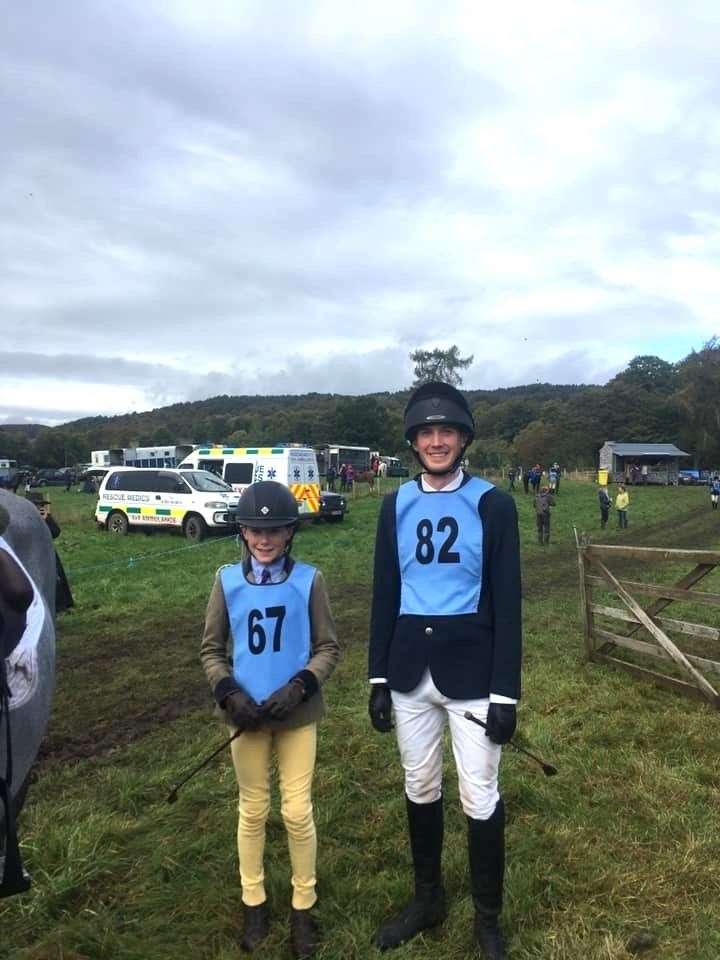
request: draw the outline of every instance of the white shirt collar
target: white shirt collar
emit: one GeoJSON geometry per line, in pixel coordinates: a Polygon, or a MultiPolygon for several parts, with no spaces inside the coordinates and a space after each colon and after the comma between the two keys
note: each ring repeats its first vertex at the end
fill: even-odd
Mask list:
{"type": "Polygon", "coordinates": [[[423,492],[450,492],[458,489],[461,485],[464,478],[462,469],[458,468],[457,470],[443,486],[438,490],[430,485],[427,481],[424,472],[421,476],[421,485],[423,492]]]}

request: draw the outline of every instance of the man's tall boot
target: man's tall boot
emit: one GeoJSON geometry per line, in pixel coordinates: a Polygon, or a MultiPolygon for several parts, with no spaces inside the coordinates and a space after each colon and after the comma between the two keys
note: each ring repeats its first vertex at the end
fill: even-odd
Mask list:
{"type": "Polygon", "coordinates": [[[374,945],[382,950],[398,947],[424,930],[437,926],[443,922],[446,915],[445,894],[442,884],[441,865],[443,838],[443,798],[429,804],[417,804],[406,798],[409,836],[414,869],[415,895],[401,912],[381,925],[374,937],[374,945]]]}
{"type": "Polygon", "coordinates": [[[474,932],[476,941],[480,949],[480,956],[488,960],[504,960],[505,956],[503,936],[498,922],[502,908],[504,871],[504,840],[505,814],[503,800],[500,798],[489,820],[478,820],[468,817],[468,844],[472,894],[475,911],[474,932]]]}

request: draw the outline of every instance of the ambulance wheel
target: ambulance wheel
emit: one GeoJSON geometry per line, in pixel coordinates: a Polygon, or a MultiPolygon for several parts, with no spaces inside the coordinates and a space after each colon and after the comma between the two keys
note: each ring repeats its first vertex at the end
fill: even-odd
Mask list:
{"type": "Polygon", "coordinates": [[[205,537],[207,533],[207,527],[203,517],[193,514],[185,519],[183,526],[183,531],[186,539],[192,542],[197,543],[201,542],[205,537]]]}
{"type": "Polygon", "coordinates": [[[129,526],[127,518],[121,511],[114,511],[109,516],[107,522],[107,530],[111,533],[123,536],[127,535],[129,531],[129,526]]]}

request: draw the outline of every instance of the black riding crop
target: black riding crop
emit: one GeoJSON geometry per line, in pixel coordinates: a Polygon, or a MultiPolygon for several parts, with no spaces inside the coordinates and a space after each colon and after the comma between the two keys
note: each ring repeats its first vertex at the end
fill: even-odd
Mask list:
{"type": "MultiPolygon", "coordinates": [[[[511,747],[531,758],[541,766],[545,775],[550,776],[555,776],[558,772],[556,767],[547,763],[535,755],[525,748],[519,745],[511,739],[508,742],[511,747]]],[[[464,717],[487,730],[487,724],[475,716],[470,712],[466,710],[464,717]]]]}
{"type": "Polygon", "coordinates": [[[166,802],[170,804],[176,802],[178,790],[221,752],[225,749],[239,736],[243,733],[243,730],[238,729],[215,750],[175,785],[166,798],[166,802]]]}

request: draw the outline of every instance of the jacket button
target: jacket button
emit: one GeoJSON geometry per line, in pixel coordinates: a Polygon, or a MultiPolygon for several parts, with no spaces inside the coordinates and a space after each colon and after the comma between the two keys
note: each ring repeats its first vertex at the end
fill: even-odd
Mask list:
{"type": "Polygon", "coordinates": [[[427,626],[424,631],[427,636],[432,636],[433,634],[433,628],[429,626],[427,626]]]}

